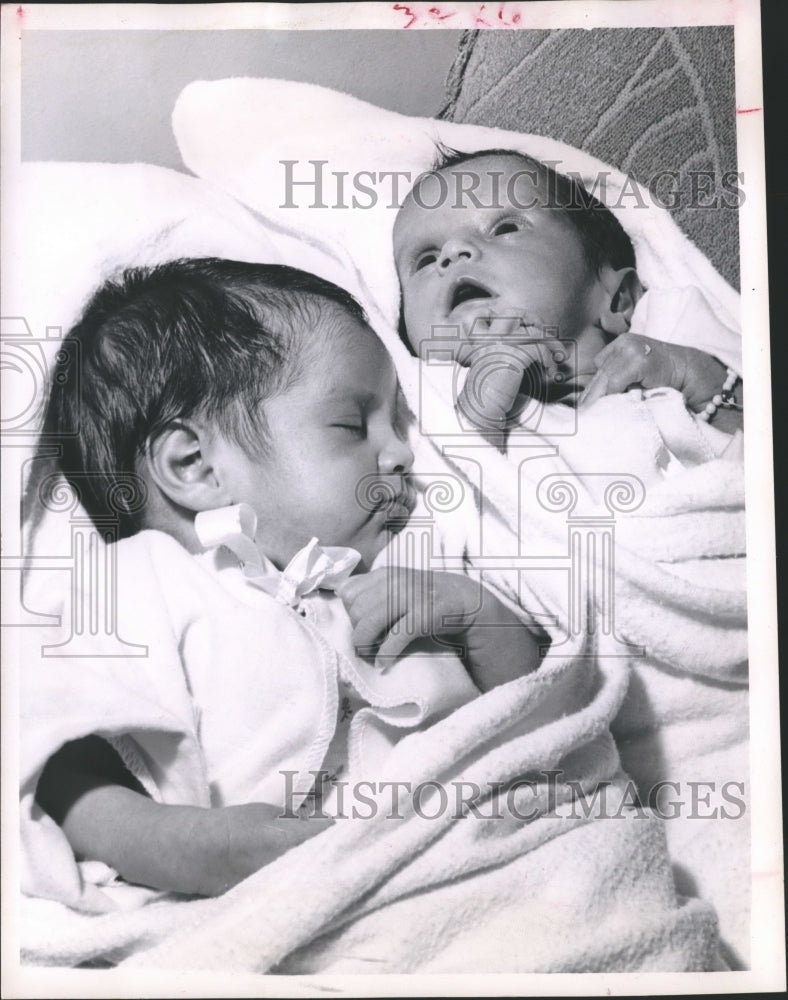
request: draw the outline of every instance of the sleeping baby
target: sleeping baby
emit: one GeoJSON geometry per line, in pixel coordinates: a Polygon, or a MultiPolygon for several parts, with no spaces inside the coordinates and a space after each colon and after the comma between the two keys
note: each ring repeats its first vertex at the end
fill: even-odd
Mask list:
{"type": "Polygon", "coordinates": [[[64,440],[61,465],[97,525],[112,511],[108,500],[128,477],[137,477],[145,502],[127,507],[113,551],[126,641],[136,606],[147,608],[142,626],[149,650],[143,659],[103,657],[100,637],[76,673],[44,659],[31,674],[26,726],[34,741],[42,693],[63,719],[39,727],[50,744],[34,784],[40,813],[25,836],[64,850],[58,826],[76,858],[92,866],[94,884],[65,902],[101,910],[101,885],[130,884],[191,894],[217,895],[326,825],[323,815],[298,819],[289,807],[332,793],[318,784],[326,775],[370,779],[399,735],[440,718],[481,693],[538,667],[538,636],[492,594],[464,574],[396,570],[408,583],[392,591],[390,569],[371,568],[393,533],[403,527],[415,503],[405,410],[393,364],[352,296],[328,282],[290,267],[239,263],[209,258],[134,270],[98,290],[70,337],[80,345],[79,383],[52,383],[45,430],[64,440]],[[462,660],[430,645],[430,636],[448,636],[462,647],[462,660]],[[356,647],[386,657],[385,671],[356,654],[356,647]],[[407,615],[411,627],[403,640],[390,626],[407,615]],[[78,419],[79,435],[62,438],[78,419]]]}

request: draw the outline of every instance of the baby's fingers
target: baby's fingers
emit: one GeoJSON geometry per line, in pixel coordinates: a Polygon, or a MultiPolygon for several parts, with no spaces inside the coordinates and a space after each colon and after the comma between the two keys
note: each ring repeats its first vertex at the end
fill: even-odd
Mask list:
{"type": "Polygon", "coordinates": [[[346,605],[353,602],[358,597],[374,585],[380,570],[376,570],[369,573],[362,573],[352,576],[336,585],[335,590],[336,595],[341,598],[346,605]]]}
{"type": "Polygon", "coordinates": [[[353,644],[359,655],[368,656],[377,651],[379,646],[400,616],[390,603],[385,600],[374,607],[369,607],[354,622],[352,637],[353,644]]]}
{"type": "Polygon", "coordinates": [[[387,570],[383,569],[352,577],[337,586],[335,592],[342,601],[349,616],[354,624],[382,603],[386,604],[387,584],[387,570]]]}
{"type": "Polygon", "coordinates": [[[409,629],[405,627],[404,617],[394,624],[381,644],[375,657],[375,666],[383,668],[401,655],[412,641],[416,638],[409,629]]]}
{"type": "Polygon", "coordinates": [[[577,404],[586,407],[605,395],[622,393],[634,386],[643,384],[650,366],[651,344],[644,338],[637,335],[625,335],[612,342],[595,357],[594,362],[598,369],[579,398],[577,404]]]}
{"type": "Polygon", "coordinates": [[[578,407],[587,407],[609,393],[615,391],[610,389],[610,378],[608,373],[604,370],[599,370],[592,378],[581,394],[578,399],[578,407]]]}
{"type": "Polygon", "coordinates": [[[525,370],[532,362],[527,353],[513,347],[497,345],[484,352],[471,366],[458,400],[459,407],[465,416],[476,426],[497,428],[503,425],[515,405],[525,370]]]}

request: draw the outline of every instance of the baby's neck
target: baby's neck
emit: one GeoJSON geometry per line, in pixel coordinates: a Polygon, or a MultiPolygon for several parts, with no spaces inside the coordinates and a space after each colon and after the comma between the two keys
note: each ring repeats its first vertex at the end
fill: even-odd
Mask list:
{"type": "Polygon", "coordinates": [[[194,528],[194,514],[176,506],[160,494],[158,490],[150,490],[142,519],[141,528],[161,531],[171,536],[187,549],[192,555],[203,551],[194,528]]]}

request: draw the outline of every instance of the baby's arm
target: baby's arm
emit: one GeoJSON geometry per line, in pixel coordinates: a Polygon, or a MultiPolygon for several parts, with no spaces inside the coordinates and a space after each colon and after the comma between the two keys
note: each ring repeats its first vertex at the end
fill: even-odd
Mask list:
{"type": "MultiPolygon", "coordinates": [[[[632,333],[626,333],[617,337],[593,359],[597,370],[578,400],[578,405],[587,406],[603,396],[622,393],[635,386],[647,389],[670,387],[682,392],[689,409],[699,414],[721,392],[728,376],[727,367],[715,357],[695,348],[671,343],[632,333]]],[[[548,346],[556,347],[560,341],[535,338],[526,344],[504,339],[476,352],[458,400],[458,407],[489,442],[504,450],[507,430],[516,419],[518,408],[523,399],[521,385],[527,369],[534,363],[550,364],[548,346]]],[[[712,417],[713,426],[730,433],[742,426],[743,385],[739,379],[735,392],[737,408],[718,407],[712,417]]],[[[512,331],[501,327],[502,335],[512,336],[512,331]]]]}
{"type": "MultiPolygon", "coordinates": [[[[671,387],[683,393],[688,409],[700,414],[708,403],[720,394],[728,375],[727,367],[716,358],[692,347],[669,343],[633,333],[625,333],[615,339],[597,355],[594,361],[598,370],[587,386],[579,401],[580,405],[586,406],[605,395],[620,393],[637,384],[645,388],[671,387]]],[[[718,407],[712,418],[713,426],[731,433],[742,426],[742,384],[740,380],[736,387],[737,409],[718,407]]]]}
{"type": "Polygon", "coordinates": [[[453,573],[382,568],[349,579],[336,591],[344,603],[354,627],[353,640],[357,648],[380,644],[375,661],[380,664],[403,653],[410,643],[422,636],[456,637],[465,648],[463,660],[472,679],[480,690],[485,691],[537,669],[540,663],[539,638],[491,592],[468,577],[453,573]],[[403,626],[395,633],[390,631],[396,622],[403,626]]]}
{"type": "Polygon", "coordinates": [[[88,737],[66,745],[48,761],[38,785],[37,801],[61,827],[77,858],[102,861],[117,871],[126,881],[157,889],[208,896],[218,896],[289,849],[330,825],[326,819],[282,818],[282,808],[264,804],[253,804],[216,808],[158,804],[148,797],[127,773],[111,745],[96,737],[88,737]]]}

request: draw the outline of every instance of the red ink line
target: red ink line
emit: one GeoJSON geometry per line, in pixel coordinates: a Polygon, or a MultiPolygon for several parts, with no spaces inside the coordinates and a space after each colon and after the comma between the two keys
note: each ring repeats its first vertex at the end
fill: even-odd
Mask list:
{"type": "Polygon", "coordinates": [[[737,108],[736,111],[737,114],[747,114],[757,112],[763,110],[759,107],[749,108],[741,109],[737,108]]]}
{"type": "Polygon", "coordinates": [[[410,21],[404,25],[404,28],[409,28],[417,19],[415,14],[407,5],[396,3],[393,5],[393,9],[397,11],[403,11],[406,15],[410,17],[410,21]]]}

